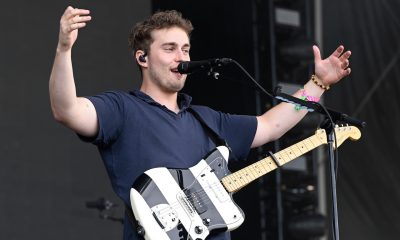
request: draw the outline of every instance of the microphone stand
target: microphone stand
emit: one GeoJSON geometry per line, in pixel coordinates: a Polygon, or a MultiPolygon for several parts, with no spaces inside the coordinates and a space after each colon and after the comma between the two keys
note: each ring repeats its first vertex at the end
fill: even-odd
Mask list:
{"type": "Polygon", "coordinates": [[[333,235],[335,240],[339,240],[339,230],[338,217],[337,198],[336,181],[337,173],[338,159],[335,159],[334,150],[335,146],[334,145],[335,136],[334,135],[334,127],[331,122],[325,121],[326,124],[322,123],[321,128],[325,128],[327,135],[328,152],[329,164],[330,179],[331,187],[332,213],[332,227],[333,235]]]}
{"type": "Polygon", "coordinates": [[[326,108],[320,104],[316,102],[309,102],[292,96],[281,92],[281,87],[278,86],[275,90],[273,94],[268,93],[236,60],[230,59],[230,61],[236,64],[258,87],[265,93],[269,96],[283,102],[287,102],[293,104],[297,106],[301,109],[305,109],[310,112],[316,112],[321,114],[325,116],[327,124],[322,124],[321,127],[325,129],[327,134],[328,152],[328,157],[330,158],[330,162],[329,166],[331,174],[332,202],[332,218],[333,236],[334,240],[339,240],[339,232],[338,219],[337,206],[336,183],[336,170],[337,164],[335,164],[334,145],[338,142],[333,140],[337,137],[336,136],[334,128],[336,123],[342,123],[354,125],[358,127],[362,128],[366,126],[366,122],[357,119],[349,116],[346,114],[335,111],[331,109],[326,108]]]}
{"type": "Polygon", "coordinates": [[[281,88],[277,87],[273,95],[278,100],[294,104],[302,109],[305,109],[311,112],[317,112],[325,116],[325,121],[321,124],[321,128],[325,129],[327,134],[328,152],[330,176],[331,187],[332,213],[332,231],[334,240],[339,240],[339,230],[338,217],[337,200],[336,183],[336,179],[337,159],[335,159],[334,151],[335,147],[335,132],[334,128],[336,123],[340,122],[357,126],[361,128],[366,127],[366,122],[351,117],[346,114],[335,111],[324,107],[320,104],[316,102],[308,102],[284,93],[281,93],[281,88]]]}

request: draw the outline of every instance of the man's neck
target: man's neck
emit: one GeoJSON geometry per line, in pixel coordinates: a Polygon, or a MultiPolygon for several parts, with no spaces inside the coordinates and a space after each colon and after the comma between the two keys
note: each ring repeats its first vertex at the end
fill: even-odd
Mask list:
{"type": "Polygon", "coordinates": [[[176,92],[167,92],[160,90],[162,89],[156,88],[147,87],[143,84],[139,90],[143,92],[150,96],[153,100],[166,107],[170,110],[176,113],[178,113],[180,109],[177,103],[177,99],[178,93],[176,92]]]}

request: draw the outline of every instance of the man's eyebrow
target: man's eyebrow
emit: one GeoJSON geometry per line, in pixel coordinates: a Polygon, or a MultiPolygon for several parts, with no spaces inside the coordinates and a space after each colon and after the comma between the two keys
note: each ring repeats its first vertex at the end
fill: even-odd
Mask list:
{"type": "Polygon", "coordinates": [[[160,46],[164,47],[167,46],[176,47],[177,45],[177,43],[171,42],[166,42],[168,43],[164,43],[160,46]]]}
{"type": "MultiPolygon", "coordinates": [[[[165,46],[171,46],[176,47],[179,45],[177,43],[173,42],[166,42],[168,43],[164,43],[162,44],[163,48],[165,46]]],[[[188,43],[185,44],[181,47],[185,47],[185,48],[189,47],[190,49],[190,44],[188,43]]]]}

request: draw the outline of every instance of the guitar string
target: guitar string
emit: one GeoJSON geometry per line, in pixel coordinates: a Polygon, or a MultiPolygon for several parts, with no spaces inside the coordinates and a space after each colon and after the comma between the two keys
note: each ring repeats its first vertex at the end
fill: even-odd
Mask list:
{"type": "MultiPolygon", "coordinates": [[[[203,189],[199,190],[201,191],[197,191],[187,195],[183,193],[182,195],[186,196],[187,200],[190,202],[191,206],[195,208],[193,205],[193,200],[198,199],[204,204],[206,204],[212,201],[208,196],[206,191],[203,189]]],[[[168,208],[165,208],[165,211],[169,213],[171,211],[168,209],[177,207],[178,206],[182,205],[179,201],[175,201],[170,204],[168,208]]],[[[224,187],[221,183],[218,182],[210,185],[209,186],[210,190],[211,189],[218,185],[218,186],[221,185],[224,189],[222,190],[226,191],[224,187]]],[[[157,211],[160,213],[160,215],[164,215],[163,210],[157,211]]]]}
{"type": "MultiPolygon", "coordinates": [[[[202,204],[207,204],[212,201],[208,196],[207,192],[203,189],[200,190],[187,195],[183,193],[189,201],[191,205],[195,208],[193,205],[193,201],[197,199],[196,198],[200,200],[202,204]]],[[[177,201],[170,203],[169,207],[158,211],[160,216],[165,216],[164,210],[167,214],[168,213],[170,212],[170,208],[174,208],[182,204],[178,201],[177,201]]],[[[249,177],[251,177],[243,180],[246,181],[244,185],[248,184],[259,177],[260,176],[253,177],[254,175],[249,177]]],[[[226,191],[224,186],[220,182],[216,182],[216,183],[209,185],[209,189],[211,189],[218,185],[221,185],[224,189],[224,191],[226,191]]],[[[267,173],[272,170],[270,169],[269,168],[267,172],[265,168],[263,170],[267,173]]],[[[243,185],[243,181],[239,184],[243,185]]],[[[240,178],[242,177],[236,177],[236,179],[240,178]]],[[[259,176],[266,174],[264,173],[259,176]]],[[[244,186],[240,186],[239,188],[243,187],[244,186]]],[[[257,171],[260,173],[259,169],[257,171]]]]}
{"type": "MultiPolygon", "coordinates": [[[[243,178],[239,176],[232,180],[232,181],[236,182],[236,180],[238,180],[240,185],[244,186],[234,187],[239,189],[248,184],[259,177],[275,169],[276,168],[271,168],[268,164],[266,168],[265,165],[259,162],[264,161],[268,158],[264,159],[260,160],[257,165],[253,165],[258,169],[252,169],[250,176],[248,172],[246,172],[246,177],[243,178]],[[240,182],[245,181],[244,185],[240,182]],[[238,179],[240,178],[241,180],[238,179]]],[[[193,206],[193,199],[194,201],[196,197],[197,198],[204,204],[206,204],[212,201],[208,196],[204,189],[199,190],[201,191],[197,191],[190,194],[186,196],[189,201],[193,206]]],[[[165,208],[164,212],[168,213],[170,212],[169,208],[174,208],[182,204],[178,201],[177,201],[170,203],[168,208],[165,208]]],[[[221,184],[219,183],[213,183],[215,184],[209,185],[210,189],[211,189],[217,185],[221,184]]],[[[159,215],[163,216],[165,215],[163,211],[164,210],[159,210],[159,215]]],[[[239,175],[243,176],[243,173],[239,175]]],[[[232,174],[238,174],[236,173],[238,172],[234,173],[232,174]]],[[[222,187],[224,187],[223,185],[222,183],[222,187]]],[[[226,192],[225,188],[224,189],[226,192]]]]}
{"type": "MultiPolygon", "coordinates": [[[[195,198],[199,199],[203,204],[207,204],[212,201],[208,196],[205,190],[201,189],[202,190],[198,191],[192,193],[188,195],[184,194],[191,205],[191,207],[195,208],[193,205],[193,200],[195,200],[195,198]]],[[[311,140],[312,137],[315,137],[315,135],[305,139],[294,145],[285,149],[284,149],[274,155],[277,155],[281,153],[284,153],[289,156],[295,151],[290,151],[288,155],[287,152],[289,150],[293,150],[292,148],[296,146],[298,149],[302,151],[298,146],[300,143],[304,143],[300,145],[310,145],[305,143],[306,141],[307,140],[311,140]]],[[[163,209],[159,211],[158,212],[161,217],[166,215],[164,214],[169,214],[171,208],[173,209],[182,204],[178,201],[177,201],[170,203],[168,208],[163,209]]],[[[313,142],[308,141],[312,143],[311,149],[309,148],[304,152],[302,152],[299,156],[302,155],[310,150],[311,150],[320,145],[318,143],[316,147],[313,142]]],[[[264,173],[260,175],[261,176],[273,170],[267,165],[269,169],[267,171],[265,168],[262,164],[257,164],[260,165],[264,168],[264,173]]],[[[221,184],[225,191],[225,187],[220,183],[215,183],[211,185],[209,185],[210,189],[216,186],[221,184]]],[[[245,182],[244,187],[246,185],[252,181],[258,178],[259,176],[257,176],[257,177],[248,181],[244,178],[245,182]]],[[[294,158],[289,157],[289,160],[285,160],[285,163],[294,159],[294,158]]],[[[268,158],[266,158],[259,161],[260,162],[267,159],[268,158]]],[[[295,156],[295,158],[298,157],[298,156],[295,156]]],[[[240,186],[239,190],[242,186],[240,186]]],[[[246,176],[248,176],[247,173],[246,176]]]]}

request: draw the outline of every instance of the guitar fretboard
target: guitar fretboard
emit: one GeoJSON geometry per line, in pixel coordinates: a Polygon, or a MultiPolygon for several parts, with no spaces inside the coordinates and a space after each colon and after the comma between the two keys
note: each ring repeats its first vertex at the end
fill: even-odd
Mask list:
{"type": "MultiPolygon", "coordinates": [[[[269,156],[240,170],[225,177],[221,181],[224,186],[228,192],[235,192],[247,185],[251,182],[260,177],[274,170],[278,167],[273,159],[269,156]]],[[[325,131],[321,130],[320,132],[274,154],[279,166],[281,166],[302,155],[310,151],[323,144],[327,143],[325,131]]]]}

